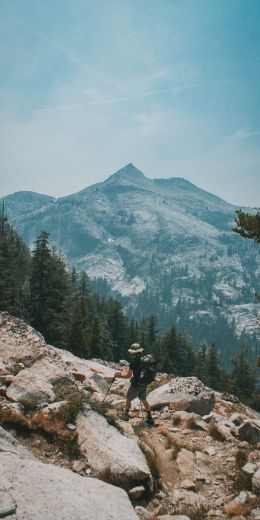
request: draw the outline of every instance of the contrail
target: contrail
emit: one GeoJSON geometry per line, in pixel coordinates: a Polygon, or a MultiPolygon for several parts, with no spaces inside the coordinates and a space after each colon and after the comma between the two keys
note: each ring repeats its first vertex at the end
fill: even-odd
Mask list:
{"type": "MultiPolygon", "coordinates": [[[[90,101],[86,103],[73,104],[69,104],[36,109],[35,108],[35,112],[42,112],[57,111],[78,109],[90,106],[107,105],[136,100],[151,96],[154,96],[166,93],[171,93],[176,91],[188,89],[197,88],[208,86],[211,82],[207,83],[200,83],[183,86],[179,86],[157,90],[153,90],[131,96],[100,100],[96,101],[90,101]]],[[[215,80],[213,83],[219,82],[224,80],[215,80]]]]}

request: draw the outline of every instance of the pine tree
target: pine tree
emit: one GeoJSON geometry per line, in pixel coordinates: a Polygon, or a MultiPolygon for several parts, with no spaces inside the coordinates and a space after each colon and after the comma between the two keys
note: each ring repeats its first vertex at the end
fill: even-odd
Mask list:
{"type": "Polygon", "coordinates": [[[208,384],[208,372],[207,351],[207,347],[204,343],[199,349],[196,355],[196,360],[194,370],[194,375],[200,379],[204,384],[208,384]]]}
{"type": "Polygon", "coordinates": [[[108,303],[107,312],[107,320],[109,329],[113,340],[115,345],[113,356],[115,361],[119,361],[120,358],[125,356],[128,345],[128,327],[126,318],[122,311],[121,305],[115,300],[110,299],[108,303]]]}
{"type": "Polygon", "coordinates": [[[77,356],[86,359],[91,357],[91,329],[88,323],[88,313],[84,299],[79,293],[74,298],[69,307],[67,312],[65,324],[63,332],[62,346],[77,356]]]}
{"type": "Polygon", "coordinates": [[[32,256],[32,271],[30,279],[30,287],[31,295],[30,306],[31,324],[44,335],[46,341],[58,346],[61,340],[65,317],[66,300],[68,295],[68,277],[64,262],[56,252],[51,250],[49,244],[49,234],[44,230],[36,240],[34,250],[32,256]]]}
{"type": "Polygon", "coordinates": [[[219,366],[218,355],[216,347],[214,343],[209,347],[207,355],[207,383],[209,387],[215,389],[215,390],[219,390],[221,389],[222,379],[222,374],[219,366]]]}
{"type": "Polygon", "coordinates": [[[157,339],[158,330],[156,326],[157,324],[157,320],[154,314],[150,314],[147,319],[146,330],[146,341],[150,349],[152,350],[156,343],[157,339]]]}
{"type": "Polygon", "coordinates": [[[26,284],[30,267],[30,255],[28,249],[16,232],[9,223],[5,213],[4,200],[0,212],[0,310],[4,310],[16,316],[23,317],[27,316],[26,284]]]}
{"type": "Polygon", "coordinates": [[[229,391],[233,393],[238,396],[241,400],[245,399],[249,399],[254,393],[255,389],[256,377],[255,372],[248,360],[248,356],[244,347],[241,347],[237,353],[232,360],[234,368],[230,375],[229,391]]]}
{"type": "Polygon", "coordinates": [[[235,212],[237,216],[236,223],[237,227],[233,229],[237,233],[246,238],[252,239],[259,243],[260,243],[260,213],[255,214],[249,214],[239,210],[235,212]]]}
{"type": "Polygon", "coordinates": [[[160,370],[168,373],[172,373],[177,374],[178,372],[178,368],[179,358],[177,350],[177,336],[175,326],[172,326],[170,329],[162,338],[160,346],[160,370]]]}

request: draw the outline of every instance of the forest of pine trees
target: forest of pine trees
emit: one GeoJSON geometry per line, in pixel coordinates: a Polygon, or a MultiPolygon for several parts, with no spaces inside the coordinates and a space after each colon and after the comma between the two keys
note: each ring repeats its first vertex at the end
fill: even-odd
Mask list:
{"type": "Polygon", "coordinates": [[[255,368],[250,363],[245,348],[241,347],[231,360],[234,368],[228,375],[220,365],[218,350],[215,345],[203,345],[193,348],[185,336],[177,331],[174,325],[163,335],[159,335],[156,317],[153,313],[138,321],[128,319],[119,302],[111,298],[106,298],[93,290],[91,281],[85,272],[78,273],[73,269],[69,270],[60,253],[51,246],[49,234],[43,230],[36,240],[31,253],[6,218],[3,204],[0,217],[0,310],[5,311],[26,321],[43,334],[46,341],[57,347],[66,349],[83,358],[96,358],[115,361],[126,358],[128,347],[135,341],[140,342],[146,351],[153,352],[159,360],[158,370],[180,376],[195,375],[213,389],[233,393],[253,407],[260,410],[260,398],[257,393],[255,368]]]}

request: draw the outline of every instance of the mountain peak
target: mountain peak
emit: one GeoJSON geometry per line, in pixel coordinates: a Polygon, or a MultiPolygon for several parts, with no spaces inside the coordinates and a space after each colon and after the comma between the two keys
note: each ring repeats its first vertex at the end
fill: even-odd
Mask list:
{"type": "Polygon", "coordinates": [[[126,178],[130,180],[137,179],[145,179],[144,175],[139,169],[135,167],[133,163],[128,163],[127,165],[123,167],[111,176],[110,175],[109,179],[114,178],[126,178]]]}

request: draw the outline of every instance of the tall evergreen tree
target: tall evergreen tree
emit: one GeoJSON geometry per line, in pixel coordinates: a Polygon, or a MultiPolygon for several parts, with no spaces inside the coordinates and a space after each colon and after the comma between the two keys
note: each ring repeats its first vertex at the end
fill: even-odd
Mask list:
{"type": "Polygon", "coordinates": [[[2,206],[0,210],[0,310],[5,310],[12,314],[23,318],[27,316],[26,308],[27,302],[25,296],[26,283],[30,267],[30,255],[28,249],[16,232],[9,223],[5,213],[4,201],[2,201],[2,206]]]}
{"type": "Polygon", "coordinates": [[[153,350],[154,345],[155,346],[157,339],[158,332],[156,316],[154,314],[150,314],[147,319],[146,330],[146,340],[149,347],[149,348],[153,350]]]}
{"type": "Polygon", "coordinates": [[[108,325],[112,338],[115,343],[115,347],[113,356],[115,361],[118,361],[121,357],[125,357],[126,352],[128,345],[128,326],[126,318],[122,311],[121,305],[115,300],[110,299],[108,302],[107,311],[107,319],[108,325]]]}
{"type": "Polygon", "coordinates": [[[246,238],[252,239],[259,243],[260,243],[260,213],[254,214],[245,213],[239,210],[235,212],[237,217],[236,222],[237,227],[233,229],[237,233],[246,238]]]}
{"type": "Polygon", "coordinates": [[[234,366],[233,370],[230,375],[229,391],[236,395],[242,400],[250,398],[253,394],[255,390],[256,377],[255,372],[248,360],[248,356],[244,347],[241,347],[237,353],[232,360],[234,366]]]}
{"type": "Polygon", "coordinates": [[[199,349],[197,353],[196,354],[196,360],[194,370],[194,375],[200,379],[204,384],[208,384],[208,370],[207,351],[207,347],[204,343],[199,349]]]}
{"type": "Polygon", "coordinates": [[[68,286],[68,278],[64,263],[57,253],[51,251],[49,244],[49,235],[46,231],[42,231],[36,241],[34,250],[32,256],[32,269],[30,281],[30,287],[31,295],[30,306],[31,322],[33,326],[43,334],[47,342],[58,345],[61,339],[65,316],[65,311],[68,286]]]}
{"type": "Polygon", "coordinates": [[[217,349],[214,343],[209,347],[208,351],[207,360],[207,383],[209,387],[214,389],[216,390],[220,390],[223,383],[222,378],[222,373],[220,369],[218,358],[218,354],[217,349]]]}
{"type": "Polygon", "coordinates": [[[179,357],[177,341],[177,336],[175,326],[172,326],[170,329],[162,338],[160,346],[160,370],[168,373],[172,373],[177,374],[178,370],[179,357]]]}
{"type": "Polygon", "coordinates": [[[65,323],[63,331],[62,346],[76,355],[85,359],[91,357],[91,328],[88,322],[88,313],[85,301],[81,294],[77,294],[69,306],[67,311],[65,323]]]}

